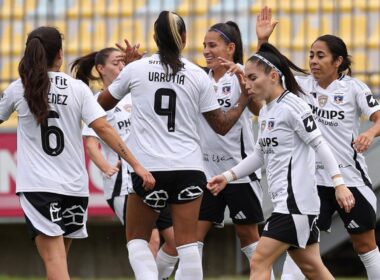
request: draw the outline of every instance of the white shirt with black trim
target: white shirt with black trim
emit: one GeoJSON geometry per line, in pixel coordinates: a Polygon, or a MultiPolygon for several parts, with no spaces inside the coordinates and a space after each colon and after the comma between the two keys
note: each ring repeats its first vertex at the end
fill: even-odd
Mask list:
{"type": "MultiPolygon", "coordinates": [[[[227,134],[223,136],[216,133],[210,126],[204,117],[201,115],[200,126],[200,134],[206,178],[210,179],[218,174],[230,169],[254,151],[254,137],[252,123],[252,115],[248,108],[246,108],[239,119],[227,134]]],[[[233,108],[236,104],[240,96],[241,92],[239,81],[236,76],[226,72],[217,82],[213,79],[212,70],[209,71],[209,79],[213,82],[214,94],[217,98],[222,110],[227,111],[233,108]]],[[[247,183],[252,180],[247,176],[231,183],[247,183]]],[[[256,173],[257,178],[261,178],[260,169],[256,173]]],[[[243,69],[243,65],[237,65],[243,69]]]]}
{"type": "MultiPolygon", "coordinates": [[[[118,172],[110,178],[103,176],[103,186],[105,198],[110,199],[114,196],[128,195],[128,188],[131,187],[131,181],[128,169],[128,165],[126,161],[118,156],[118,154],[112,150],[109,146],[100,139],[94,130],[86,125],[84,125],[82,132],[82,136],[92,136],[98,138],[101,145],[101,150],[105,159],[109,164],[114,166],[119,159],[121,162],[121,176],[118,172]],[[117,180],[118,176],[122,177],[117,180]]],[[[132,104],[130,95],[126,95],[123,99],[121,99],[115,107],[107,112],[107,121],[113,126],[125,143],[126,141],[131,129],[131,118],[132,104]]],[[[95,95],[96,101],[99,93],[95,95]]]]}
{"type": "Polygon", "coordinates": [[[127,65],[113,82],[108,89],[112,96],[119,100],[131,91],[133,108],[131,133],[127,141],[128,146],[144,167],[151,171],[190,170],[204,170],[198,132],[199,114],[220,108],[213,89],[212,84],[203,69],[183,58],[180,59],[184,64],[184,68],[175,75],[166,74],[157,53],[149,57],[141,59],[127,65]]]}
{"type": "Polygon", "coordinates": [[[267,166],[268,191],[271,199],[274,205],[274,212],[288,214],[310,214],[315,215],[319,213],[320,204],[316,186],[315,173],[315,153],[309,143],[321,134],[315,123],[310,109],[304,101],[289,91],[285,91],[282,95],[265,106],[260,111],[259,120],[259,137],[255,147],[255,152],[263,158],[264,162],[267,166]]]}
{"type": "Polygon", "coordinates": [[[101,117],[105,116],[105,112],[95,100],[91,91],[84,83],[61,72],[48,72],[51,81],[51,85],[48,97],[50,108],[49,116],[43,126],[39,125],[30,111],[24,96],[24,90],[21,79],[16,80],[5,90],[4,95],[0,102],[0,119],[6,121],[13,111],[17,111],[18,115],[17,140],[17,165],[16,192],[49,192],[73,196],[89,196],[88,177],[85,165],[83,143],[81,132],[81,120],[88,124],[101,117]]]}
{"type": "MultiPolygon", "coordinates": [[[[342,74],[340,78],[334,81],[325,89],[321,88],[312,76],[301,77],[297,77],[297,81],[307,95],[303,95],[304,100],[308,103],[312,110],[314,118],[324,137],[329,144],[334,156],[338,163],[346,185],[350,187],[371,186],[372,184],[368,174],[368,169],[363,154],[355,151],[352,144],[353,140],[356,139],[359,133],[360,119],[361,115],[371,116],[375,112],[380,110],[380,107],[367,85],[356,79],[342,74]]],[[[316,175],[318,185],[327,186],[333,186],[331,178],[321,161],[317,156],[316,163],[317,170],[316,175]]]]}

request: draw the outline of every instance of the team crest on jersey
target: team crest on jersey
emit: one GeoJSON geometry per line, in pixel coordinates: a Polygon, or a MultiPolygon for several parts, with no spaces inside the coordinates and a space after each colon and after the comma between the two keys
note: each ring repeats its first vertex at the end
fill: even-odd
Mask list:
{"type": "Polygon", "coordinates": [[[374,98],[372,94],[370,94],[366,96],[367,103],[370,108],[371,106],[371,108],[376,106],[379,105],[377,100],[374,98]]]}
{"type": "Polygon", "coordinates": [[[306,131],[309,132],[310,132],[314,131],[317,127],[314,121],[314,119],[312,115],[308,116],[307,118],[303,119],[303,123],[306,131]]]}
{"type": "Polygon", "coordinates": [[[328,96],[326,95],[322,95],[318,97],[318,102],[321,107],[324,107],[326,104],[328,100],[328,96]]]}
{"type": "Polygon", "coordinates": [[[223,85],[222,89],[222,93],[226,95],[230,94],[231,90],[231,85],[223,85]]]}
{"type": "Polygon", "coordinates": [[[132,105],[130,104],[125,104],[123,108],[124,108],[125,111],[131,113],[132,109],[132,105]]]}
{"type": "Polygon", "coordinates": [[[334,98],[334,102],[337,104],[341,104],[343,102],[344,96],[342,95],[335,95],[334,98]]]}
{"type": "Polygon", "coordinates": [[[261,131],[265,131],[264,130],[266,126],[266,122],[264,119],[261,123],[261,131]]]}
{"type": "Polygon", "coordinates": [[[274,128],[275,122],[276,121],[271,120],[267,122],[269,123],[268,124],[267,128],[268,130],[272,130],[274,128]]]}

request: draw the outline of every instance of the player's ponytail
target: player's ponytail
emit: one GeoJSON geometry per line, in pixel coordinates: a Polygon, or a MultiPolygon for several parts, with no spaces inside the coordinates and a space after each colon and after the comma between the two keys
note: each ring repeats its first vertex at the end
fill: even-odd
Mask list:
{"type": "Polygon", "coordinates": [[[280,81],[286,89],[295,94],[304,93],[299,85],[295,79],[291,69],[295,71],[300,73],[307,74],[307,71],[297,66],[288,59],[288,58],[281,54],[279,50],[272,45],[268,43],[263,43],[260,47],[259,51],[248,59],[248,61],[255,63],[259,65],[264,68],[264,72],[267,73],[274,69],[279,73],[280,81]]]}
{"type": "Polygon", "coordinates": [[[183,64],[180,57],[182,51],[185,46],[185,42],[184,37],[186,34],[186,29],[185,24],[183,20],[180,16],[175,13],[167,11],[162,11],[159,15],[154,25],[154,38],[158,48],[159,52],[160,59],[164,68],[166,72],[169,72],[169,67],[170,67],[174,75],[178,72],[183,68],[183,64]]]}
{"type": "Polygon", "coordinates": [[[62,48],[62,39],[61,35],[57,29],[52,27],[39,27],[30,33],[27,39],[24,55],[20,61],[18,69],[24,89],[24,97],[26,100],[29,108],[36,120],[40,125],[47,117],[49,112],[48,95],[50,87],[50,80],[48,74],[48,69],[53,67],[54,61],[57,55],[62,48]]]}
{"type": "MultiPolygon", "coordinates": [[[[70,69],[76,79],[80,79],[81,80],[88,85],[90,81],[95,81],[99,80],[99,77],[93,75],[92,71],[94,66],[99,65],[106,65],[106,60],[110,54],[115,51],[120,51],[115,48],[105,48],[97,52],[93,52],[87,55],[78,58],[74,60],[72,64],[70,69]]],[[[99,75],[101,79],[101,73],[98,71],[99,75]]]]}

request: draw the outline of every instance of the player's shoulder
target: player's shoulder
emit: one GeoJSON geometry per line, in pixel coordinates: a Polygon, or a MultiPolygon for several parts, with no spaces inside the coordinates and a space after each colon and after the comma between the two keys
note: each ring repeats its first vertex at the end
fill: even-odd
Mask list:
{"type": "Polygon", "coordinates": [[[312,75],[303,75],[301,76],[295,76],[295,78],[297,82],[301,87],[302,88],[306,88],[312,86],[314,81],[315,81],[312,75]]]}
{"type": "Polygon", "coordinates": [[[277,102],[283,109],[292,113],[300,114],[305,112],[306,111],[310,110],[310,109],[307,103],[298,96],[290,91],[286,90],[277,100],[277,102]]]}
{"type": "Polygon", "coordinates": [[[347,75],[342,75],[339,79],[339,81],[342,85],[343,86],[349,90],[355,92],[353,93],[369,92],[371,92],[370,91],[369,87],[365,83],[358,79],[347,75]]]}

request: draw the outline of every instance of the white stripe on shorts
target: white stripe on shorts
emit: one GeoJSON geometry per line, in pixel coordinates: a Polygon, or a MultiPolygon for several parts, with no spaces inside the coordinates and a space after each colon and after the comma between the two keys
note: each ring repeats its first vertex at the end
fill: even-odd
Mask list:
{"type": "Polygon", "coordinates": [[[121,221],[122,225],[124,225],[124,216],[125,218],[124,208],[125,200],[127,199],[127,195],[123,195],[121,196],[117,196],[113,198],[113,205],[115,213],[120,221],[121,221]]]}
{"type": "Polygon", "coordinates": [[[40,212],[36,210],[32,204],[26,199],[24,194],[20,192],[20,203],[23,210],[23,211],[34,227],[39,231],[44,234],[48,236],[60,236],[64,234],[64,232],[59,225],[56,224],[52,222],[43,216],[40,212]]]}
{"type": "Polygon", "coordinates": [[[362,187],[356,187],[356,188],[370,204],[372,207],[375,213],[377,213],[377,200],[376,196],[373,191],[374,190],[370,189],[368,186],[364,186],[362,187]]]}
{"type": "Polygon", "coordinates": [[[310,236],[310,231],[309,220],[307,215],[304,215],[292,214],[292,216],[297,234],[297,238],[299,247],[301,248],[305,248],[308,240],[310,236]]]}

